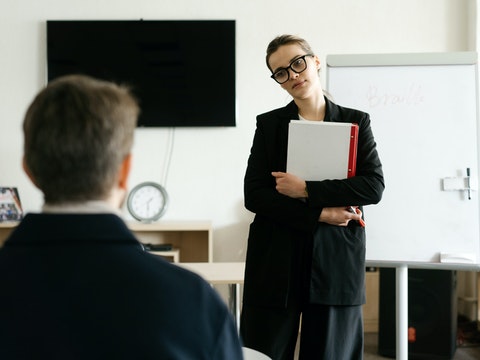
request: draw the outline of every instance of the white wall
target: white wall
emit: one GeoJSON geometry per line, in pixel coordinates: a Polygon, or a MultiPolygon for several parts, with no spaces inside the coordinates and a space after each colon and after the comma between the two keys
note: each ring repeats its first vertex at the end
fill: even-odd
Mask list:
{"type": "MultiPolygon", "coordinates": [[[[172,161],[166,187],[172,202],[163,219],[182,220],[212,220],[214,227],[214,261],[237,261],[244,260],[248,225],[253,216],[243,208],[243,176],[255,126],[256,114],[284,105],[290,100],[270,78],[264,63],[265,46],[275,36],[282,33],[297,34],[307,39],[323,60],[328,53],[433,52],[474,50],[476,39],[472,40],[471,7],[475,0],[406,0],[402,1],[378,0],[288,0],[179,0],[171,2],[156,0],[0,0],[0,186],[17,186],[26,211],[38,211],[42,203],[41,195],[30,183],[21,170],[22,142],[21,124],[25,109],[34,95],[45,84],[45,20],[61,19],[235,19],[237,24],[237,128],[176,129],[172,161]]],[[[136,134],[136,144],[134,148],[134,166],[130,181],[131,186],[146,180],[161,182],[165,176],[164,165],[170,129],[139,129],[136,134]]],[[[215,74],[207,73],[204,81],[218,82],[221,92],[221,81],[215,74]]]]}

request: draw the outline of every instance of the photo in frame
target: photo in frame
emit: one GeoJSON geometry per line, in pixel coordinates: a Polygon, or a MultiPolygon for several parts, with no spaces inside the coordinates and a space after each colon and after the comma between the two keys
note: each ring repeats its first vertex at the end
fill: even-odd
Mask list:
{"type": "Polygon", "coordinates": [[[0,187],[0,222],[20,221],[23,216],[23,212],[19,195],[18,191],[16,187],[0,187]]]}

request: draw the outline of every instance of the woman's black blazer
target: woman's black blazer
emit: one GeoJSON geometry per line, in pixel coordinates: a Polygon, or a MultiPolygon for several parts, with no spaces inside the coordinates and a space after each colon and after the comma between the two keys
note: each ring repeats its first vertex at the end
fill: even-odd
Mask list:
{"type": "MultiPolygon", "coordinates": [[[[382,168],[371,129],[369,115],[360,111],[341,107],[326,99],[326,112],[324,121],[354,123],[359,124],[359,134],[357,154],[356,177],[340,180],[308,181],[307,186],[309,197],[307,201],[291,198],[276,192],[272,171],[286,171],[288,128],[289,120],[298,119],[298,108],[293,101],[286,106],[258,116],[256,129],[244,181],[245,207],[256,214],[249,230],[244,289],[244,305],[284,307],[305,288],[308,293],[309,302],[336,305],[354,305],[365,303],[364,279],[365,267],[365,229],[352,220],[346,228],[318,222],[322,208],[340,206],[361,206],[378,203],[382,196],[384,185],[382,168]]],[[[327,154],[313,154],[310,156],[330,156],[327,154]]]]}

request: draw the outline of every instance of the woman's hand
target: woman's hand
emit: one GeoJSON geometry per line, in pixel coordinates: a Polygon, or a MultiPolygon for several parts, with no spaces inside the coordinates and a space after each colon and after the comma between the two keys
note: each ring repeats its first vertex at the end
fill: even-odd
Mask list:
{"type": "Polygon", "coordinates": [[[271,174],[275,177],[276,183],[276,190],[280,193],[284,195],[288,196],[292,198],[306,198],[306,182],[302,179],[292,174],[283,172],[272,172],[271,174]]]}
{"type": "Polygon", "coordinates": [[[350,220],[358,221],[361,219],[362,213],[359,209],[355,207],[357,212],[356,214],[349,211],[347,207],[327,207],[323,208],[319,218],[319,222],[327,223],[331,225],[342,226],[347,226],[350,220]]]}

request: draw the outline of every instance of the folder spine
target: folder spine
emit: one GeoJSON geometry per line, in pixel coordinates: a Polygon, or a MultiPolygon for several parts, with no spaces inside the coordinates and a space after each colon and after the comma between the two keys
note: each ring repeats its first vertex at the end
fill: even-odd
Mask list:
{"type": "Polygon", "coordinates": [[[350,140],[349,154],[348,165],[348,171],[347,176],[348,178],[353,177],[355,176],[356,172],[357,147],[359,129],[358,124],[353,123],[351,127],[350,140]]]}

